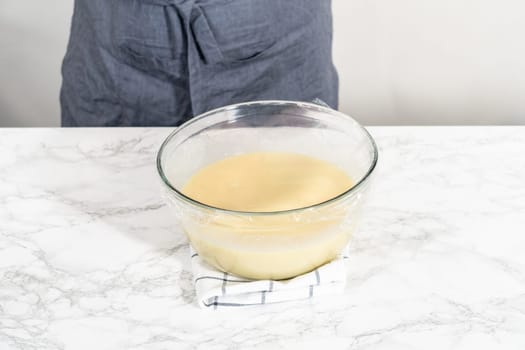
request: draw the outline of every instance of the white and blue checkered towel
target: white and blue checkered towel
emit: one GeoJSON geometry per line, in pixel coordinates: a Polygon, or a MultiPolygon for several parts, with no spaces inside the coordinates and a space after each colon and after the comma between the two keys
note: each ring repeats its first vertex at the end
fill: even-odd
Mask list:
{"type": "Polygon", "coordinates": [[[254,280],[244,279],[218,270],[203,261],[195,251],[190,248],[194,282],[199,306],[206,308],[214,308],[246,306],[258,305],[311,298],[315,296],[341,294],[344,289],[346,278],[345,260],[347,259],[347,248],[342,254],[332,261],[310,272],[291,279],[278,281],[270,280],[254,280]]]}

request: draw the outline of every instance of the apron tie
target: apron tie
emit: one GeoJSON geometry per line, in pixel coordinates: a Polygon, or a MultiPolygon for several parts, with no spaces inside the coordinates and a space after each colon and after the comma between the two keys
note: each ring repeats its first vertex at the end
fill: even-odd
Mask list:
{"type": "Polygon", "coordinates": [[[164,6],[170,6],[175,8],[183,20],[187,33],[186,37],[188,41],[188,48],[193,44],[197,50],[201,58],[205,63],[210,64],[217,63],[223,61],[224,57],[217,42],[202,8],[195,0],[140,0],[141,2],[153,5],[164,6]]]}

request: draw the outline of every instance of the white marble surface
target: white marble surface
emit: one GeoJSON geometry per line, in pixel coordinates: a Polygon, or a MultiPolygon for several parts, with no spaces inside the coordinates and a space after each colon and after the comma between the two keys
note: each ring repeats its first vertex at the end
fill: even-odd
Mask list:
{"type": "Polygon", "coordinates": [[[352,241],[345,295],[330,298],[217,312],[199,309],[195,303],[186,238],[178,231],[171,214],[160,198],[154,157],[161,140],[169,133],[169,129],[0,129],[0,349],[226,349],[231,348],[374,349],[525,349],[525,127],[370,127],[380,147],[380,160],[362,228],[352,241]]]}

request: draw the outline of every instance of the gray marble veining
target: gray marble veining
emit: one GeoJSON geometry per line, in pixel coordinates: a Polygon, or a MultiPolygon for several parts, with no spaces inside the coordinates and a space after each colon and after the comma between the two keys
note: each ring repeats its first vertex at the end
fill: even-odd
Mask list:
{"type": "Polygon", "coordinates": [[[0,349],[183,349],[278,348],[407,349],[525,349],[525,127],[375,127],[370,129],[380,148],[380,159],[362,224],[351,244],[347,286],[344,295],[307,301],[215,312],[199,309],[195,304],[187,242],[161,197],[154,163],[156,151],[170,129],[156,128],[70,129],[0,129],[0,349]]]}

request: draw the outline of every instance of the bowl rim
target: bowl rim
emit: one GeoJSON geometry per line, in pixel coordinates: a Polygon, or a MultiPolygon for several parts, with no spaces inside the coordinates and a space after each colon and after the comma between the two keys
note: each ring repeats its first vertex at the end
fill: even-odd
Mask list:
{"type": "Polygon", "coordinates": [[[314,103],[298,101],[282,100],[260,100],[233,104],[217,108],[201,114],[180,125],[168,135],[161,145],[157,153],[156,162],[157,171],[164,185],[179,198],[184,201],[199,208],[229,214],[233,214],[241,216],[266,216],[284,214],[291,214],[306,211],[315,208],[323,207],[351,196],[359,190],[367,181],[370,177],[376,166],[378,161],[378,148],[376,142],[366,128],[350,116],[336,110],[314,103]],[[373,158],[369,167],[365,174],[357,181],[355,185],[338,195],[319,203],[303,207],[276,211],[258,212],[231,210],[210,205],[196,200],[184,194],[173,186],[167,178],[164,172],[161,159],[165,148],[170,141],[174,137],[184,128],[218,112],[227,112],[242,106],[261,105],[292,105],[296,107],[313,107],[323,112],[345,118],[349,118],[353,120],[360,129],[364,132],[373,148],[373,158]]]}

